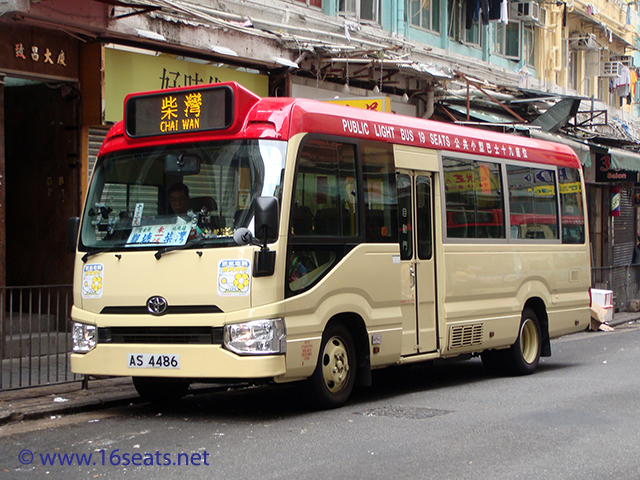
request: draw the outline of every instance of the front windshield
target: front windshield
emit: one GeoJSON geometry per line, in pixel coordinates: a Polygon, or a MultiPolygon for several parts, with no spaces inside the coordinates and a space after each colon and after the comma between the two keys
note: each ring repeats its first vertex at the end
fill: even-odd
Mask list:
{"type": "Polygon", "coordinates": [[[245,140],[160,146],[111,153],[100,159],[93,177],[85,209],[81,234],[81,248],[148,248],[185,245],[195,241],[216,246],[233,245],[233,231],[243,226],[253,230],[253,201],[260,196],[275,196],[281,202],[281,184],[284,174],[286,142],[266,140],[245,140]]]}

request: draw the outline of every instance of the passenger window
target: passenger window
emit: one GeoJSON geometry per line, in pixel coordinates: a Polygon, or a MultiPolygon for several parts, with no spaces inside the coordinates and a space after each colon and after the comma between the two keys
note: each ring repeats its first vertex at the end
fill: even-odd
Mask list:
{"type": "Polygon", "coordinates": [[[533,168],[523,166],[507,165],[507,176],[509,187],[510,219],[512,238],[545,240],[558,239],[558,223],[557,200],[555,182],[555,171],[533,168]]]}
{"type": "Polygon", "coordinates": [[[344,256],[347,250],[347,244],[353,244],[356,237],[360,237],[359,198],[356,165],[356,145],[319,139],[311,139],[302,146],[299,154],[289,224],[289,244],[287,258],[287,295],[298,294],[312,287],[344,256]]]}
{"type": "Polygon", "coordinates": [[[362,141],[360,145],[364,185],[365,225],[364,233],[366,242],[398,242],[397,215],[395,193],[396,186],[395,182],[393,148],[391,144],[369,141],[362,141]]]}
{"type": "Polygon", "coordinates": [[[460,238],[489,239],[506,238],[504,223],[504,202],[502,192],[502,178],[499,164],[470,160],[443,158],[443,165],[445,184],[446,213],[447,217],[447,238],[460,238]]]}
{"type": "Polygon", "coordinates": [[[402,260],[410,260],[413,256],[413,237],[412,214],[411,189],[411,177],[405,174],[399,174],[397,177],[397,195],[399,223],[399,233],[400,255],[402,260]]]}
{"type": "Polygon", "coordinates": [[[289,251],[288,276],[287,280],[289,288],[292,292],[298,292],[304,290],[322,278],[325,273],[335,264],[338,256],[334,250],[330,247],[326,248],[322,247],[292,246],[289,251]]]}
{"type": "Polygon", "coordinates": [[[432,258],[432,237],[431,233],[432,229],[431,212],[431,179],[423,176],[418,176],[416,179],[416,211],[417,243],[418,257],[423,260],[432,258]]]}
{"type": "Polygon", "coordinates": [[[355,161],[355,145],[323,140],[310,140],[301,149],[298,161],[293,205],[290,220],[290,235],[351,237],[359,235],[358,197],[357,180],[355,161]]]}
{"type": "Polygon", "coordinates": [[[558,175],[561,205],[562,233],[562,243],[583,244],[585,241],[585,225],[584,210],[582,202],[582,193],[580,175],[579,170],[568,168],[558,168],[558,175]]]}

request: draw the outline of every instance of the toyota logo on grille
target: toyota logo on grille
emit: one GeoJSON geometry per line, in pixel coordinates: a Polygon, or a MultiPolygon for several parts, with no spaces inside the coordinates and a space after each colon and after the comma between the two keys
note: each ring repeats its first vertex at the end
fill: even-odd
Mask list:
{"type": "Polygon", "coordinates": [[[168,306],[167,300],[160,296],[152,296],[147,301],[147,308],[149,312],[153,315],[162,315],[166,313],[168,306]]]}

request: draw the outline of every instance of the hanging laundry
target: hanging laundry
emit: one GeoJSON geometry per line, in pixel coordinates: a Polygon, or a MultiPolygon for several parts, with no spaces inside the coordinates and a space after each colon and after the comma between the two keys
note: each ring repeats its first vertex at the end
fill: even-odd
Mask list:
{"type": "Polygon", "coordinates": [[[496,21],[500,20],[501,16],[501,0],[488,0],[489,5],[489,9],[488,16],[489,20],[496,21]]]}
{"type": "Polygon", "coordinates": [[[488,25],[489,23],[489,13],[490,11],[489,0],[479,0],[480,1],[481,17],[483,26],[484,25],[488,25]]]}
{"type": "Polygon", "coordinates": [[[466,0],[466,9],[465,28],[468,30],[472,28],[474,20],[478,20],[479,4],[479,0],[466,0]]]}
{"type": "Polygon", "coordinates": [[[502,0],[500,4],[500,22],[504,23],[505,25],[508,24],[509,20],[509,0],[502,0]]]}
{"type": "Polygon", "coordinates": [[[627,66],[623,66],[619,77],[615,77],[616,81],[616,91],[620,99],[620,106],[622,106],[624,100],[626,97],[628,105],[631,103],[630,94],[630,85],[631,81],[630,70],[627,66]]]}

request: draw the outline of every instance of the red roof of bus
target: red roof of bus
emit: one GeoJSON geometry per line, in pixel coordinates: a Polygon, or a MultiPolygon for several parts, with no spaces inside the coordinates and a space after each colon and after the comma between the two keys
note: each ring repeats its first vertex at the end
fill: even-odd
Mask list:
{"type": "MultiPolygon", "coordinates": [[[[232,88],[236,97],[233,123],[229,129],[132,139],[125,135],[123,122],[118,122],[110,131],[100,151],[100,155],[118,150],[163,144],[210,140],[253,138],[266,138],[287,140],[298,133],[315,133],[360,138],[475,155],[503,158],[576,168],[580,168],[579,160],[571,148],[563,144],[514,135],[499,133],[452,124],[394,114],[377,112],[308,99],[290,98],[258,97],[235,82],[222,83],[232,88]]],[[[126,98],[136,95],[194,89],[192,87],[134,94],[126,98]]]]}

